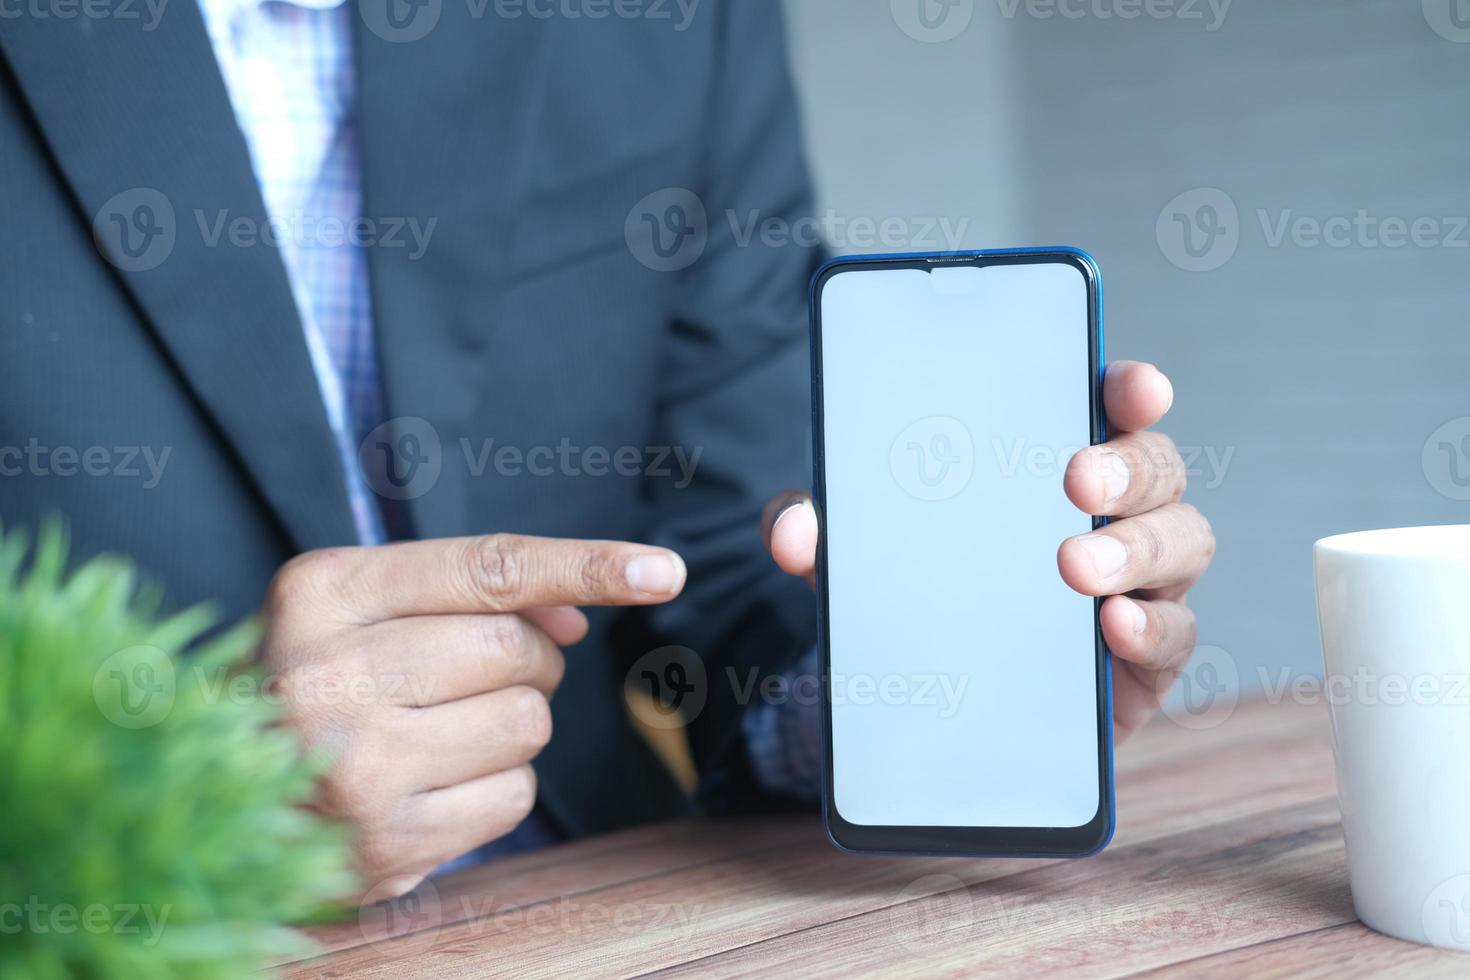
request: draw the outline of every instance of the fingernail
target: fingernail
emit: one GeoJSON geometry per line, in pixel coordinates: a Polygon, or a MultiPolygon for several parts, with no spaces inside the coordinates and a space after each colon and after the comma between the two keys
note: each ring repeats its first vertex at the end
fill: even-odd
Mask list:
{"type": "Polygon", "coordinates": [[[1171,411],[1175,396],[1173,387],[1167,376],[1162,373],[1164,372],[1158,371],[1166,386],[1168,397],[1165,412],[1171,411]]]}
{"type": "Polygon", "coordinates": [[[628,584],[634,591],[649,595],[671,595],[682,587],[686,572],[682,560],[673,555],[644,555],[632,559],[625,568],[625,576],[628,584]]]}
{"type": "Polygon", "coordinates": [[[1114,537],[1100,534],[1090,534],[1076,539],[1084,549],[1100,582],[1106,582],[1122,572],[1127,562],[1128,556],[1126,547],[1114,537]]]}
{"type": "Polygon", "coordinates": [[[1122,455],[1111,449],[1104,449],[1099,453],[1098,466],[1104,489],[1104,507],[1109,508],[1118,502],[1128,489],[1131,475],[1126,461],[1122,455]]]}
{"type": "Polygon", "coordinates": [[[773,534],[784,519],[798,509],[806,505],[806,500],[798,500],[781,510],[776,517],[771,526],[773,534]]]}
{"type": "Polygon", "coordinates": [[[1131,628],[1135,636],[1143,635],[1147,627],[1147,616],[1144,610],[1138,603],[1128,599],[1122,599],[1126,606],[1131,628]]]}

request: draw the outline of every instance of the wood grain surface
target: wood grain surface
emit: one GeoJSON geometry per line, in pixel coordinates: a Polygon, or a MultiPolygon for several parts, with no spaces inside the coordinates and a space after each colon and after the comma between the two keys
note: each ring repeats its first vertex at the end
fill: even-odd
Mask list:
{"type": "Polygon", "coordinates": [[[1321,705],[1243,703],[1219,724],[1196,730],[1162,717],[1118,751],[1118,833],[1106,852],[1081,861],[858,857],[828,846],[816,817],[667,823],[571,843],[444,876],[397,902],[366,902],[358,920],[317,929],[318,954],[281,967],[288,977],[441,978],[571,976],[1038,976],[1470,976],[1470,959],[1390,939],[1365,929],[1353,915],[1336,800],[1326,711],[1321,705]]]}

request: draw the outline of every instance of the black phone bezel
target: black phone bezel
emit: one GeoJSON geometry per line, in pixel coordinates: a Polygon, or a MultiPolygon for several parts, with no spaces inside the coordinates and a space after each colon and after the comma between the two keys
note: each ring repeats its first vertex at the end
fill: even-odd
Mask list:
{"type": "MultiPolygon", "coordinates": [[[[1101,276],[1096,264],[1085,252],[1067,247],[1014,250],[843,257],[826,262],[811,279],[810,330],[814,496],[820,532],[817,554],[818,641],[820,652],[824,743],[823,818],[830,841],[841,850],[862,854],[1036,857],[1082,857],[1101,851],[1111,838],[1115,821],[1111,713],[1111,663],[1098,618],[1102,600],[1094,600],[1094,631],[1096,652],[1099,806],[1093,818],[1081,826],[1066,828],[1010,827],[889,826],[853,824],[840,816],[835,803],[830,678],[829,607],[826,546],[826,498],[823,411],[821,294],[828,281],[846,272],[876,269],[932,269],[959,264],[981,266],[1048,263],[1069,265],[1082,275],[1087,286],[1090,431],[1094,445],[1106,439],[1105,413],[1102,408],[1102,335],[1101,276]]],[[[1094,529],[1106,521],[1094,518],[1094,529]]]]}

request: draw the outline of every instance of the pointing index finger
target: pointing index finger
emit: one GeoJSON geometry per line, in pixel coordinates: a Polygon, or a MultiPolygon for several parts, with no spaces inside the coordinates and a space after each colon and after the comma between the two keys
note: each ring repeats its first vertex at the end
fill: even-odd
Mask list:
{"type": "Polygon", "coordinates": [[[593,605],[642,605],[666,602],[682,591],[687,572],[681,557],[666,549],[627,542],[545,538],[508,534],[493,534],[484,536],[397,543],[374,548],[348,549],[352,555],[328,587],[334,599],[363,624],[409,616],[513,612],[531,607],[593,605]]]}

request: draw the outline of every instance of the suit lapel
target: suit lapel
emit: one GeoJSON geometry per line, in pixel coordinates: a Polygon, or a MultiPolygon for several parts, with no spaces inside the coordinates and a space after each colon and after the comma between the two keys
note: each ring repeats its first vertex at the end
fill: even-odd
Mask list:
{"type": "Polygon", "coordinates": [[[136,21],[114,18],[19,18],[0,31],[0,47],[72,192],[82,220],[92,225],[99,246],[192,390],[238,455],[241,465],[300,549],[352,542],[354,533],[340,466],[284,267],[276,246],[231,233],[231,227],[264,230],[266,211],[198,10],[192,0],[177,0],[148,32],[136,21]]]}

